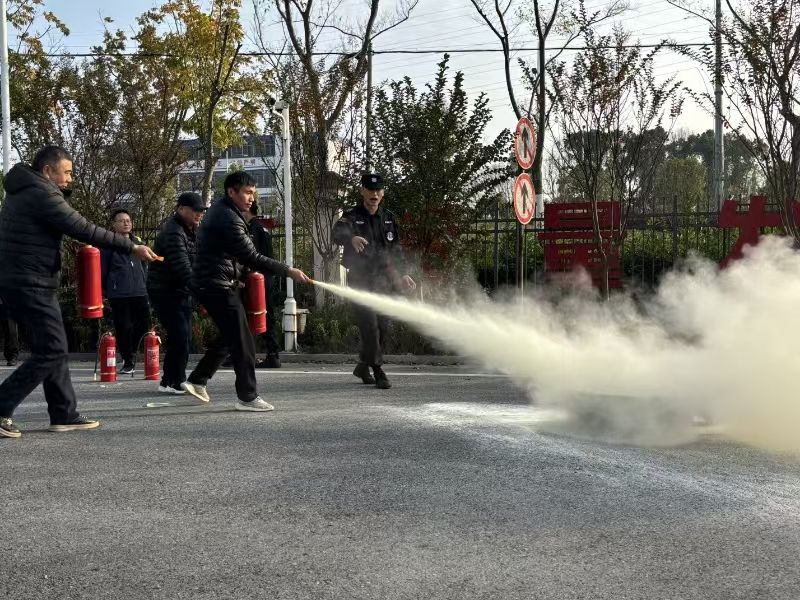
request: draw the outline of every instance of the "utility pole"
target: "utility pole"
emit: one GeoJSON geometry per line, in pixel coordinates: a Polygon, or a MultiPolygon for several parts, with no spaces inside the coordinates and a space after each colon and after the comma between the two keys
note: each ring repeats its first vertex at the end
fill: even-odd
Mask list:
{"type": "Polygon", "coordinates": [[[11,152],[10,131],[11,123],[10,114],[8,40],[7,11],[7,0],[0,0],[0,68],[2,72],[1,76],[2,80],[0,86],[2,121],[3,174],[7,173],[11,168],[11,152]]]}
{"type": "Polygon", "coordinates": [[[715,96],[714,159],[714,197],[717,206],[717,210],[721,210],[724,199],[725,188],[724,183],[725,162],[724,153],[723,111],[722,100],[722,37],[721,33],[722,19],[722,5],[721,0],[716,0],[715,53],[715,96]]]}
{"type": "Polygon", "coordinates": [[[372,89],[373,67],[373,54],[371,42],[368,47],[367,66],[367,81],[366,114],[366,149],[365,164],[367,172],[371,172],[371,141],[372,127],[371,118],[373,94],[372,89]]]}

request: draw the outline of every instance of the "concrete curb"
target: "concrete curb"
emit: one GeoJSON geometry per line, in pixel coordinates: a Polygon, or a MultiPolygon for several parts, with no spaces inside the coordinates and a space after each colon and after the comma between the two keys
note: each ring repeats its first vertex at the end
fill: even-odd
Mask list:
{"type": "MultiPolygon", "coordinates": [[[[405,365],[452,366],[464,365],[470,363],[465,356],[445,355],[417,355],[405,354],[403,355],[388,355],[384,356],[386,364],[405,365]]],[[[358,359],[357,354],[323,354],[301,353],[281,353],[281,362],[287,364],[319,363],[324,364],[355,364],[358,359]]],[[[94,362],[96,357],[94,353],[70,353],[70,360],[76,362],[94,362]]],[[[190,361],[196,362],[201,358],[202,354],[191,354],[190,361]]],[[[19,358],[23,360],[27,356],[23,354],[19,358]]],[[[259,354],[259,358],[263,357],[259,354]]]]}

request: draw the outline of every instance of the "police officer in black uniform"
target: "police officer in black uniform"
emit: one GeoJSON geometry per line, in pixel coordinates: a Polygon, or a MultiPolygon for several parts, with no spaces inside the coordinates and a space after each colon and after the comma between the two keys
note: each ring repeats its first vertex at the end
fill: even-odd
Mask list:
{"type": "MultiPolygon", "coordinates": [[[[400,291],[414,291],[417,283],[408,275],[400,275],[399,270],[402,257],[397,224],[394,215],[381,205],[384,195],[384,186],[381,174],[367,173],[362,177],[361,186],[362,203],[344,213],[333,227],[333,240],[344,247],[343,263],[348,270],[348,282],[351,287],[384,294],[400,291]]],[[[387,318],[359,305],[354,307],[361,338],[359,361],[352,373],[366,384],[374,384],[381,389],[389,389],[391,384],[382,368],[388,324],[387,318]],[[371,366],[374,377],[370,372],[371,366]]]]}

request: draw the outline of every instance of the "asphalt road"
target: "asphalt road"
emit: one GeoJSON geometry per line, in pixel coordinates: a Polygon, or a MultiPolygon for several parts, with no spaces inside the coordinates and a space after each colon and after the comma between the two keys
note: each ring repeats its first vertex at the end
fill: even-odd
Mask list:
{"type": "Polygon", "coordinates": [[[425,599],[800,599],[800,464],[706,435],[691,444],[669,449],[640,448],[587,441],[537,431],[539,413],[508,380],[462,368],[388,368],[395,387],[386,393],[360,384],[342,367],[317,365],[259,373],[260,389],[278,408],[267,414],[233,412],[233,373],[221,372],[209,387],[213,402],[210,407],[145,406],[159,400],[150,381],[130,380],[107,386],[91,382],[83,364],[74,373],[83,413],[103,419],[100,430],[62,434],[46,433],[47,418],[41,392],[35,392],[14,415],[24,437],[0,442],[0,598],[16,599],[425,599]]]}

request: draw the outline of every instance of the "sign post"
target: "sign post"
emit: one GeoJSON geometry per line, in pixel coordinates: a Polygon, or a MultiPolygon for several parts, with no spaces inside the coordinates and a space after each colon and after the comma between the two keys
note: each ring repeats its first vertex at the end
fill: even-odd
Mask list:
{"type": "Polygon", "coordinates": [[[515,130],[514,145],[515,156],[519,166],[523,171],[517,178],[515,182],[512,196],[515,215],[519,223],[518,230],[517,256],[518,284],[521,298],[524,291],[524,282],[526,278],[526,261],[527,249],[525,229],[534,216],[536,203],[536,192],[531,177],[527,171],[532,167],[536,156],[536,133],[532,122],[523,116],[518,122],[515,130]]]}

